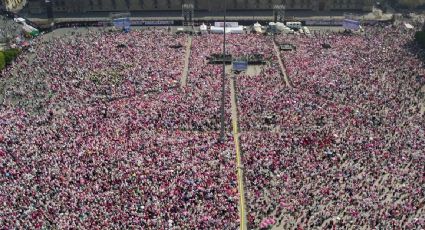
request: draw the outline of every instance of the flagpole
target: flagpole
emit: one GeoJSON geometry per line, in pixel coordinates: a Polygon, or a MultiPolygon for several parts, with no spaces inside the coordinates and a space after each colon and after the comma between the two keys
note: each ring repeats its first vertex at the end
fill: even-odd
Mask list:
{"type": "Polygon", "coordinates": [[[225,74],[226,68],[225,70],[226,62],[225,58],[226,52],[226,24],[227,4],[227,0],[225,0],[224,3],[224,24],[223,43],[223,56],[222,54],[223,62],[222,82],[221,103],[221,124],[220,141],[224,142],[225,138],[225,90],[226,72],[225,74]]]}

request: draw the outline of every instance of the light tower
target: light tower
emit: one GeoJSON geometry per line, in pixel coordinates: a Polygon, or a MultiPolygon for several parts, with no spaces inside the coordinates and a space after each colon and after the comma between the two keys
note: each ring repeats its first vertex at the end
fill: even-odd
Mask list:
{"type": "Polygon", "coordinates": [[[45,0],[45,5],[46,9],[47,17],[49,20],[53,20],[53,3],[52,1],[54,0],[45,0]]]}
{"type": "Polygon", "coordinates": [[[182,12],[183,22],[183,26],[193,26],[194,24],[194,5],[192,0],[186,0],[182,5],[182,12]]]}
{"type": "Polygon", "coordinates": [[[221,97],[220,118],[220,141],[223,142],[225,141],[225,96],[226,90],[225,92],[226,74],[226,67],[225,58],[224,58],[226,54],[226,26],[227,6],[227,0],[224,0],[224,18],[223,16],[224,21],[223,23],[224,27],[223,34],[223,52],[222,56],[223,60],[222,78],[221,91],[221,97]]]}
{"type": "Polygon", "coordinates": [[[273,11],[274,21],[275,23],[279,21],[279,22],[283,22],[285,17],[285,14],[286,6],[282,4],[277,4],[273,6],[273,11]]]}

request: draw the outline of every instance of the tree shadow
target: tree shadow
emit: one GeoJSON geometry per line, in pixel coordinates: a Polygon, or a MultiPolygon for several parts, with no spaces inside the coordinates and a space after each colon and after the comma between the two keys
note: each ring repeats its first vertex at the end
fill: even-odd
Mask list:
{"type": "Polygon", "coordinates": [[[424,66],[423,66],[425,69],[425,48],[422,48],[414,39],[404,44],[403,48],[410,54],[417,57],[417,58],[421,60],[424,66]]]}

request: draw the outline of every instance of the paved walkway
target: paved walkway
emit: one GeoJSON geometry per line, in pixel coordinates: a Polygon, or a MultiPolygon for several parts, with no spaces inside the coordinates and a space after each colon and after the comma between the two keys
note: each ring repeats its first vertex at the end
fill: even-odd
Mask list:
{"type": "Polygon", "coordinates": [[[181,81],[181,88],[182,88],[186,87],[187,83],[187,79],[189,71],[189,65],[191,52],[192,42],[192,38],[193,37],[189,36],[187,41],[186,44],[185,58],[184,67],[182,74],[181,81]]]}
{"type": "Polygon", "coordinates": [[[281,58],[280,51],[278,47],[274,41],[273,43],[276,55],[278,57],[279,63],[281,70],[281,71],[283,75],[283,79],[285,82],[286,86],[291,87],[291,85],[289,79],[287,75],[287,73],[282,60],[281,58]]]}
{"type": "Polygon", "coordinates": [[[229,80],[230,81],[231,103],[232,124],[233,128],[233,136],[235,144],[236,153],[237,173],[238,186],[239,198],[239,210],[240,226],[240,230],[247,230],[247,221],[246,216],[247,218],[245,198],[244,181],[244,170],[241,157],[240,145],[239,140],[240,136],[239,132],[238,113],[237,106],[236,77],[238,77],[231,72],[229,80]]]}
{"type": "MultiPolygon", "coordinates": [[[[422,116],[425,115],[425,97],[423,97],[422,99],[421,97],[420,112],[422,116]]],[[[425,93],[425,85],[421,88],[421,91],[424,95],[425,93]]]]}

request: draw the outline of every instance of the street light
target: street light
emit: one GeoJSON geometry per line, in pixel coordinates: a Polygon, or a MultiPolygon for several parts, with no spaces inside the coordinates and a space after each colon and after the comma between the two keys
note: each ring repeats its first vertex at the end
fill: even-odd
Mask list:
{"type": "Polygon", "coordinates": [[[274,21],[276,24],[279,20],[279,22],[283,22],[285,17],[285,12],[286,6],[282,4],[277,4],[273,6],[273,11],[274,21]]]}
{"type": "Polygon", "coordinates": [[[225,117],[224,119],[225,113],[225,75],[226,77],[225,70],[225,65],[226,65],[225,61],[226,61],[224,57],[225,57],[226,49],[226,28],[227,0],[225,0],[224,3],[224,24],[223,43],[223,56],[222,54],[223,61],[223,65],[222,82],[221,109],[221,124],[220,141],[223,142],[225,141],[225,117]]]}

